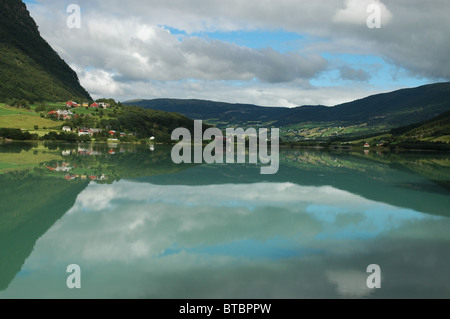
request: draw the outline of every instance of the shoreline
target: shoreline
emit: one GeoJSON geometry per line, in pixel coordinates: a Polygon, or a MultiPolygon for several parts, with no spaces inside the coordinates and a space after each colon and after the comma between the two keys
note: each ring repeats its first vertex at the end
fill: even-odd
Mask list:
{"type": "MultiPolygon", "coordinates": [[[[367,151],[372,152],[382,152],[387,153],[406,152],[446,153],[450,153],[450,149],[447,150],[443,149],[415,148],[408,148],[398,147],[394,148],[382,147],[374,147],[366,148],[362,146],[349,146],[342,147],[338,145],[291,145],[280,143],[279,148],[282,149],[299,149],[324,151],[341,152],[367,151]]],[[[152,143],[111,141],[96,141],[74,142],[51,140],[18,140],[6,139],[0,136],[0,146],[9,143],[26,143],[35,144],[40,143],[61,144],[74,145],[81,144],[85,145],[92,144],[106,145],[110,144],[137,145],[144,145],[148,146],[152,145],[173,146],[177,144],[177,142],[169,143],[152,143]]],[[[202,143],[203,147],[210,143],[202,143]]],[[[246,144],[246,149],[249,147],[246,144]]]]}

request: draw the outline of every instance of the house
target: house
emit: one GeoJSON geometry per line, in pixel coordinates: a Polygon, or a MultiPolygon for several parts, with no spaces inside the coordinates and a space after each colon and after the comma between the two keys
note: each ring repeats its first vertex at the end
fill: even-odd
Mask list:
{"type": "Polygon", "coordinates": [[[72,111],[68,110],[60,110],[56,111],[58,115],[59,118],[68,119],[70,119],[71,118],[73,114],[72,111]]]}
{"type": "Polygon", "coordinates": [[[127,134],[123,132],[121,132],[120,135],[120,137],[125,137],[127,134]]]}
{"type": "Polygon", "coordinates": [[[370,148],[370,144],[369,143],[365,143],[364,147],[366,148],[370,148]]]}
{"type": "Polygon", "coordinates": [[[116,131],[112,130],[110,130],[109,133],[111,135],[115,135],[116,131]]]}
{"type": "Polygon", "coordinates": [[[79,130],[79,131],[78,135],[81,136],[92,136],[93,134],[91,130],[89,129],[85,129],[83,130],[79,130]]]}
{"type": "Polygon", "coordinates": [[[69,110],[57,110],[56,113],[61,116],[68,115],[73,115],[73,112],[69,110]]]}
{"type": "Polygon", "coordinates": [[[101,133],[102,131],[102,129],[92,128],[81,127],[78,131],[79,136],[88,135],[92,137],[94,134],[101,133]]]}
{"type": "Polygon", "coordinates": [[[93,108],[97,108],[100,106],[98,104],[94,102],[93,105],[92,103],[90,107],[93,108]]]}
{"type": "Polygon", "coordinates": [[[92,128],[89,130],[94,134],[101,133],[102,131],[102,129],[92,128]]]}
{"type": "Polygon", "coordinates": [[[68,126],[64,126],[63,128],[62,126],[62,130],[65,132],[72,132],[72,128],[68,126]]]}
{"type": "Polygon", "coordinates": [[[68,101],[67,103],[66,101],[66,107],[72,108],[73,107],[78,107],[78,103],[72,101],[68,101]]]}
{"type": "Polygon", "coordinates": [[[82,106],[86,108],[90,107],[89,106],[89,103],[83,103],[82,106]]]}
{"type": "Polygon", "coordinates": [[[71,118],[73,114],[72,111],[68,110],[59,110],[55,111],[52,111],[47,114],[50,115],[54,115],[59,118],[68,119],[70,119],[71,118]]]}
{"type": "Polygon", "coordinates": [[[101,102],[97,104],[101,107],[101,108],[106,109],[110,106],[110,104],[103,102],[101,102]]]}
{"type": "Polygon", "coordinates": [[[66,163],[62,163],[62,165],[61,166],[58,162],[56,167],[48,167],[46,168],[52,171],[59,172],[67,172],[71,170],[70,164],[66,163]]]}

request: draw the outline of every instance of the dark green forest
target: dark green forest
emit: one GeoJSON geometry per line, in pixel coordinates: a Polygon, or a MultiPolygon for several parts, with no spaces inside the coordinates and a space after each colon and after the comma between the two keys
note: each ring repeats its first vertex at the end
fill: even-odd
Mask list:
{"type": "Polygon", "coordinates": [[[92,100],[88,92],[81,86],[77,75],[40,35],[37,25],[28,12],[25,4],[20,0],[1,0],[0,5],[0,94],[0,101],[5,102],[10,98],[24,99],[32,102],[45,101],[54,102],[72,99],[87,100],[92,100]]]}
{"type": "MultiPolygon", "coordinates": [[[[133,135],[136,139],[124,141],[132,142],[137,140],[151,137],[155,137],[158,143],[171,143],[171,133],[177,128],[182,127],[187,129],[193,133],[194,123],[191,119],[179,114],[140,108],[135,106],[121,106],[113,113],[111,118],[100,118],[96,116],[85,116],[74,118],[65,122],[65,124],[73,128],[87,127],[88,128],[98,128],[104,131],[96,137],[98,139],[110,137],[109,131],[116,131],[116,137],[122,132],[133,135]]],[[[204,125],[204,128],[208,128],[208,125],[204,125]]]]}

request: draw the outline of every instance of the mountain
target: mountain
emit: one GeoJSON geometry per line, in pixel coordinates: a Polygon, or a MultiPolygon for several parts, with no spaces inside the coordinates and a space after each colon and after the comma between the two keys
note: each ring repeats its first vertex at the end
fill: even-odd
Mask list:
{"type": "Polygon", "coordinates": [[[450,110],[430,120],[421,122],[414,124],[398,128],[391,130],[391,133],[395,136],[399,136],[408,139],[427,141],[441,141],[450,142],[450,110]]]}
{"type": "Polygon", "coordinates": [[[41,36],[35,22],[31,17],[24,3],[20,0],[1,0],[0,5],[0,79],[0,101],[5,102],[9,99],[25,99],[31,102],[38,101],[65,101],[70,99],[79,100],[92,100],[88,92],[81,86],[77,75],[59,56],[41,36]]]}
{"type": "Polygon", "coordinates": [[[429,119],[450,110],[450,82],[446,82],[399,90],[393,92],[375,95],[362,99],[347,103],[341,104],[331,108],[317,107],[314,111],[303,109],[303,107],[293,109],[289,116],[276,123],[281,126],[293,124],[297,121],[307,120],[312,121],[341,121],[354,124],[367,123],[370,125],[385,125],[391,127],[410,124],[429,119]]]}
{"type": "Polygon", "coordinates": [[[197,100],[156,99],[152,100],[136,100],[124,103],[157,110],[176,112],[180,113],[190,118],[209,120],[213,123],[236,124],[243,125],[258,122],[271,124],[280,127],[309,122],[339,122],[345,125],[367,124],[369,126],[383,126],[387,128],[392,128],[411,124],[432,118],[450,110],[450,82],[445,82],[408,89],[404,89],[392,92],[370,96],[366,98],[330,107],[322,106],[303,106],[295,108],[283,108],[263,107],[255,105],[241,104],[234,104],[197,100]]]}
{"type": "Polygon", "coordinates": [[[173,112],[179,113],[193,119],[203,120],[207,120],[213,119],[217,122],[236,123],[243,123],[249,121],[269,121],[274,119],[280,111],[286,111],[289,109],[264,107],[250,104],[231,104],[227,103],[193,99],[189,100],[175,99],[156,99],[152,100],[135,100],[123,102],[124,104],[137,106],[150,109],[173,112]]]}
{"type": "MultiPolygon", "coordinates": [[[[370,155],[361,155],[357,153],[290,149],[281,149],[280,168],[277,174],[265,176],[265,182],[272,183],[289,183],[293,185],[320,187],[327,185],[362,197],[377,202],[434,215],[450,217],[447,201],[450,190],[450,183],[447,182],[450,171],[448,154],[442,153],[435,153],[424,155],[419,153],[395,154],[386,154],[382,161],[376,154],[370,155]]],[[[197,186],[201,185],[254,184],[261,182],[261,175],[258,167],[248,164],[230,165],[225,169],[220,165],[204,165],[194,166],[177,174],[141,177],[134,180],[155,185],[178,185],[197,186]]]]}
{"type": "Polygon", "coordinates": [[[43,235],[73,206],[78,195],[88,186],[89,182],[80,180],[69,183],[63,179],[55,179],[39,176],[32,176],[25,172],[15,172],[0,175],[0,184],[2,188],[2,196],[0,200],[0,264],[2,268],[0,275],[0,291],[6,289],[21,269],[26,260],[32,252],[37,240],[43,235]]]}

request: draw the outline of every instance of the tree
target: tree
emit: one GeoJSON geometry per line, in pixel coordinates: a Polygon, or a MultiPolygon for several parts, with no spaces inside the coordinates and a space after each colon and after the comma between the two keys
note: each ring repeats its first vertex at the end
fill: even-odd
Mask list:
{"type": "Polygon", "coordinates": [[[45,112],[47,108],[46,107],[44,103],[40,103],[35,109],[36,114],[37,113],[41,112],[45,112]]]}

